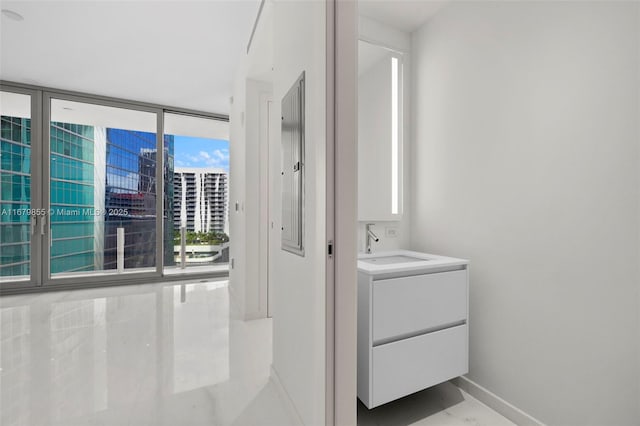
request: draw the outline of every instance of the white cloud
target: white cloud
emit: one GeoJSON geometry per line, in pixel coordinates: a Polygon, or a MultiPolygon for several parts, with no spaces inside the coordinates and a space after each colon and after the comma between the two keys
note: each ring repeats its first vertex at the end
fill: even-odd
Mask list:
{"type": "Polygon", "coordinates": [[[206,150],[190,153],[177,153],[174,164],[179,167],[212,167],[225,169],[229,169],[229,149],[221,147],[213,150],[206,150]]]}
{"type": "Polygon", "coordinates": [[[221,160],[228,160],[229,158],[228,150],[224,149],[224,150],[219,149],[214,151],[214,155],[220,159],[221,160]]]}
{"type": "Polygon", "coordinates": [[[207,165],[211,166],[218,167],[228,166],[229,156],[228,149],[215,149],[208,157],[207,162],[206,160],[207,165]]]}

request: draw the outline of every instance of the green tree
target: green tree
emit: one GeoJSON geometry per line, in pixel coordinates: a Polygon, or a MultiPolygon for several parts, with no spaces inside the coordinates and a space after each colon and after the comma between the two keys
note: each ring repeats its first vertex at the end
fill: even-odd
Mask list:
{"type": "MultiPolygon", "coordinates": [[[[186,244],[189,245],[219,245],[224,243],[229,242],[229,238],[227,234],[223,232],[218,232],[212,231],[207,233],[201,232],[187,231],[186,236],[186,244]]],[[[174,230],[174,245],[180,245],[180,230],[174,230]]]]}

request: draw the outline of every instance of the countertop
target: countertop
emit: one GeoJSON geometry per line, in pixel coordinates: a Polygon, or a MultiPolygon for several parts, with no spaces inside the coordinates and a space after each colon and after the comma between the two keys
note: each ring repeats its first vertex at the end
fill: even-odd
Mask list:
{"type": "Polygon", "coordinates": [[[371,275],[413,272],[428,272],[434,269],[439,270],[443,268],[450,268],[467,265],[469,262],[468,260],[406,250],[394,250],[392,251],[382,251],[369,254],[359,253],[357,264],[358,271],[371,275]],[[386,257],[390,256],[406,256],[425,260],[385,264],[374,264],[362,261],[364,259],[386,257]]]}

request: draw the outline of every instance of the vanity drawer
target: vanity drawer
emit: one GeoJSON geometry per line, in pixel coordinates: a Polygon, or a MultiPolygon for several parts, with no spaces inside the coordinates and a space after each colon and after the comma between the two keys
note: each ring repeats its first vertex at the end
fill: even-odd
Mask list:
{"type": "Polygon", "coordinates": [[[372,348],[372,382],[371,386],[372,394],[370,408],[386,403],[467,373],[468,369],[468,340],[467,325],[462,325],[382,345],[372,348]]]}
{"type": "Polygon", "coordinates": [[[387,342],[397,337],[403,337],[443,326],[463,322],[467,317],[467,270],[452,271],[373,281],[372,286],[372,332],[374,345],[387,342]]]}

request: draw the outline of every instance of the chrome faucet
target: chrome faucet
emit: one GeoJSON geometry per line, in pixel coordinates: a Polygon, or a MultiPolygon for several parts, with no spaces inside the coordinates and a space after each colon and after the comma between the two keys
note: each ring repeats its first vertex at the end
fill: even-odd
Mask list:
{"type": "Polygon", "coordinates": [[[373,239],[374,242],[378,242],[379,238],[372,232],[371,228],[374,224],[372,223],[368,223],[370,224],[366,224],[366,253],[369,254],[371,253],[371,240],[373,239]]]}

